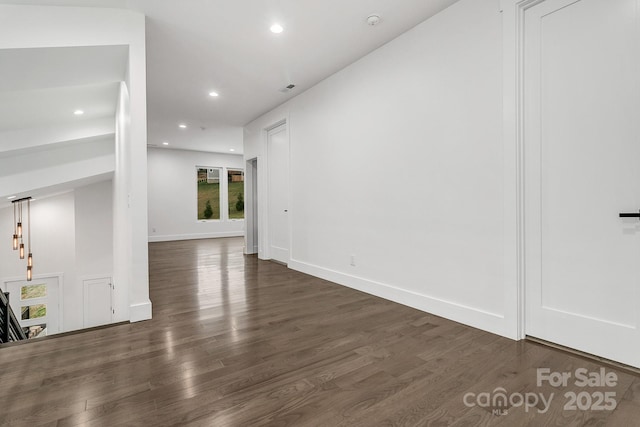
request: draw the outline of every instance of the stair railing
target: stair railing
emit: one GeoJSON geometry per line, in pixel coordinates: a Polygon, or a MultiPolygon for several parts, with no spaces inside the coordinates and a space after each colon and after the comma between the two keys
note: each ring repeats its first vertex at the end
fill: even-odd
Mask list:
{"type": "Polygon", "coordinates": [[[18,341],[28,339],[24,331],[20,325],[14,313],[9,304],[9,293],[1,292],[0,290],[0,343],[7,343],[11,341],[18,341]]]}

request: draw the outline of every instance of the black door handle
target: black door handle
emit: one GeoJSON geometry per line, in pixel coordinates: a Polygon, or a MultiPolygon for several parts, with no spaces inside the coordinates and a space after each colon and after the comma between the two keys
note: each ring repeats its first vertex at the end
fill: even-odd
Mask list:
{"type": "Polygon", "coordinates": [[[629,217],[639,218],[640,220],[640,211],[637,213],[619,213],[619,217],[622,218],[631,218],[629,217]]]}

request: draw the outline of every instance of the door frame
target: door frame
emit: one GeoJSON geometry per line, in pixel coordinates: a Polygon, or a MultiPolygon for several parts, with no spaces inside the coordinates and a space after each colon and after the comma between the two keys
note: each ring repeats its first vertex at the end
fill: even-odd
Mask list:
{"type": "MultiPolygon", "coordinates": [[[[289,169],[288,173],[289,179],[289,188],[286,189],[290,207],[291,205],[291,155],[290,132],[290,123],[288,117],[285,117],[262,129],[263,148],[266,160],[263,164],[262,169],[262,173],[265,191],[263,194],[262,200],[259,204],[259,218],[262,212],[262,221],[260,221],[263,226],[258,236],[259,244],[259,258],[267,260],[272,259],[270,246],[269,223],[270,190],[269,185],[270,162],[269,143],[269,136],[270,132],[282,126],[285,126],[285,138],[287,142],[289,161],[289,169]]],[[[292,213],[289,206],[287,226],[288,230],[288,244],[289,260],[293,259],[292,254],[291,241],[292,243],[291,223],[292,213]]]]}
{"type": "Polygon", "coordinates": [[[504,245],[505,262],[504,267],[505,291],[505,335],[517,340],[526,339],[525,316],[526,312],[525,271],[525,219],[524,200],[525,196],[524,165],[524,46],[524,21],[527,10],[546,0],[501,0],[500,6],[503,17],[503,139],[504,167],[504,245]]]}
{"type": "MultiPolygon", "coordinates": [[[[504,168],[504,210],[505,298],[506,302],[505,317],[510,336],[517,340],[526,339],[526,289],[525,270],[526,266],[525,251],[525,176],[524,163],[525,159],[524,116],[525,105],[524,92],[525,81],[524,68],[525,16],[528,10],[547,0],[500,0],[500,10],[503,15],[503,138],[504,168]]],[[[570,4],[576,3],[581,0],[573,0],[570,4]]]]}
{"type": "Polygon", "coordinates": [[[258,214],[259,209],[258,183],[258,173],[259,164],[257,156],[246,160],[245,165],[245,231],[246,235],[245,244],[245,255],[255,254],[259,252],[259,238],[260,232],[258,214]]]}

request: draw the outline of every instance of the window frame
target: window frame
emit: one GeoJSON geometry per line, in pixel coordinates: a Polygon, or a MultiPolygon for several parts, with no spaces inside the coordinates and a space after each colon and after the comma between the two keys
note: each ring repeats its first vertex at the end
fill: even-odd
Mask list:
{"type": "Polygon", "coordinates": [[[222,201],[223,197],[222,184],[222,178],[221,178],[224,174],[224,168],[219,166],[211,166],[195,165],[196,173],[196,195],[195,199],[196,215],[196,221],[200,223],[217,222],[223,222],[223,211],[222,207],[223,203],[222,201]],[[218,218],[200,218],[199,193],[200,195],[199,187],[200,183],[199,178],[199,174],[202,169],[206,169],[208,174],[210,170],[214,169],[219,171],[218,176],[218,218]]]}
{"type": "MultiPolygon", "coordinates": [[[[243,198],[244,200],[244,190],[245,170],[242,168],[235,168],[225,168],[226,176],[227,177],[226,182],[226,193],[225,191],[227,202],[226,216],[227,221],[233,222],[238,221],[245,221],[245,212],[243,209],[243,218],[231,218],[230,215],[231,204],[232,202],[229,197],[229,171],[242,172],[242,179],[243,191],[242,189],[243,198]]],[[[246,199],[245,202],[246,204],[246,199]]]]}

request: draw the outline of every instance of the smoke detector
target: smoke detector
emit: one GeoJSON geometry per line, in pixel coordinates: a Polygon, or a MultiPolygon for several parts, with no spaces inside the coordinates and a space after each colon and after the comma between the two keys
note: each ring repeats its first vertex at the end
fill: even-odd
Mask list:
{"type": "Polygon", "coordinates": [[[380,16],[376,14],[373,14],[367,17],[367,24],[371,26],[373,26],[377,25],[380,21],[381,20],[380,16]]]}

